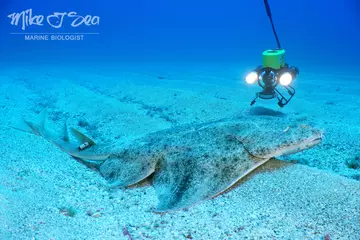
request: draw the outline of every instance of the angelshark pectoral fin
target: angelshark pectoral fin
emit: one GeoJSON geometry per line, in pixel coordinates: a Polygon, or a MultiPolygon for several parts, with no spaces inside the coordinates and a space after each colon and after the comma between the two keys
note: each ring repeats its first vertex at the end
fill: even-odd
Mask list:
{"type": "MultiPolygon", "coordinates": [[[[166,160],[159,164],[159,168],[154,175],[153,183],[159,202],[155,211],[162,212],[173,210],[177,210],[191,206],[203,200],[212,198],[220,194],[261,165],[267,162],[270,159],[253,159],[242,147],[236,152],[225,157],[222,155],[216,155],[212,152],[208,152],[211,157],[203,159],[195,153],[187,152],[166,155],[166,160]]],[[[205,151],[196,151],[203,154],[205,151]]]]}
{"type": "Polygon", "coordinates": [[[258,164],[253,167],[254,168],[250,169],[245,173],[243,175],[237,182],[220,194],[228,192],[242,184],[244,182],[253,177],[254,175],[262,173],[274,171],[294,164],[295,163],[284,161],[282,161],[274,158],[266,159],[260,159],[256,157],[255,158],[259,160],[258,164]]]}

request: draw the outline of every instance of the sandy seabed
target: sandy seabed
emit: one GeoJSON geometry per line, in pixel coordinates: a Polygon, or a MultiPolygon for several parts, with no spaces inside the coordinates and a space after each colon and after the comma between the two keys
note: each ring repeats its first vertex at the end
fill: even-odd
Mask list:
{"type": "Polygon", "coordinates": [[[298,163],[281,169],[257,174],[229,192],[185,210],[163,214],[157,214],[153,212],[157,199],[153,188],[146,185],[135,188],[110,190],[105,180],[95,171],[86,167],[40,137],[8,128],[17,124],[22,118],[31,119],[44,108],[49,108],[49,119],[55,130],[60,130],[65,119],[69,125],[79,127],[99,142],[105,142],[155,131],[186,123],[196,123],[234,116],[240,112],[250,111],[249,104],[258,88],[254,86],[246,86],[234,70],[228,67],[180,69],[153,66],[148,68],[124,67],[117,69],[94,69],[46,66],[42,67],[8,67],[1,70],[0,79],[0,239],[324,239],[360,240],[360,169],[349,168],[346,161],[357,156],[360,143],[360,115],[358,111],[360,86],[356,81],[357,77],[339,73],[326,75],[304,72],[295,83],[297,92],[291,103],[283,109],[278,109],[275,102],[258,102],[256,106],[264,106],[295,117],[325,130],[325,140],[313,149],[281,158],[298,163]]]}

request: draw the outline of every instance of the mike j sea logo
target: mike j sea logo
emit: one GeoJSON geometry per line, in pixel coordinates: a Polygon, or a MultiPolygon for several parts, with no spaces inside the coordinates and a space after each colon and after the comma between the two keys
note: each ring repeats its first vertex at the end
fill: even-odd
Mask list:
{"type": "Polygon", "coordinates": [[[21,12],[9,14],[7,18],[10,18],[10,24],[14,26],[18,31],[10,33],[16,35],[23,35],[25,40],[70,40],[74,41],[83,40],[86,35],[96,35],[100,33],[88,30],[94,30],[100,23],[100,17],[91,15],[80,15],[76,12],[57,12],[47,15],[38,15],[34,14],[32,8],[21,12]],[[86,26],[87,32],[79,31],[77,29],[85,29],[86,26]]]}

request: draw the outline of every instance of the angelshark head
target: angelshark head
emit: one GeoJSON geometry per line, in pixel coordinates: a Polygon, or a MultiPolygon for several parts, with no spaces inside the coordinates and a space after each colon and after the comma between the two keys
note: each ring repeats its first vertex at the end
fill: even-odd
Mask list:
{"type": "Polygon", "coordinates": [[[248,135],[243,142],[244,146],[248,151],[251,154],[257,157],[263,158],[280,157],[278,156],[293,154],[311,148],[322,142],[323,136],[323,131],[309,126],[304,124],[292,124],[287,126],[279,124],[281,125],[276,128],[272,128],[260,130],[257,131],[248,135]]]}
{"type": "Polygon", "coordinates": [[[307,130],[308,131],[300,131],[296,132],[296,134],[290,135],[281,141],[280,140],[279,144],[274,146],[273,151],[269,153],[269,156],[274,157],[293,154],[311,148],[322,142],[323,136],[323,132],[306,126],[307,130]]]}

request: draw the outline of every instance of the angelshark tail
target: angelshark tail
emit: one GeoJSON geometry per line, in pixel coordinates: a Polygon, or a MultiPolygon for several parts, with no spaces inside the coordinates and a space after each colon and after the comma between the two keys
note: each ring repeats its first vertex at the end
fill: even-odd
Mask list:
{"type": "Polygon", "coordinates": [[[24,120],[24,124],[19,127],[12,127],[15,129],[22,131],[29,132],[42,137],[48,141],[52,143],[58,147],[63,151],[72,156],[83,160],[98,161],[102,161],[106,160],[109,156],[109,154],[101,154],[97,155],[85,152],[80,147],[81,145],[86,143],[88,147],[90,147],[96,144],[94,140],[79,131],[75,129],[72,129],[72,134],[73,132],[75,136],[80,142],[80,144],[71,142],[70,139],[68,129],[66,122],[65,123],[61,134],[57,134],[52,131],[47,125],[47,111],[45,108],[38,116],[34,121],[30,121],[24,120]]]}

